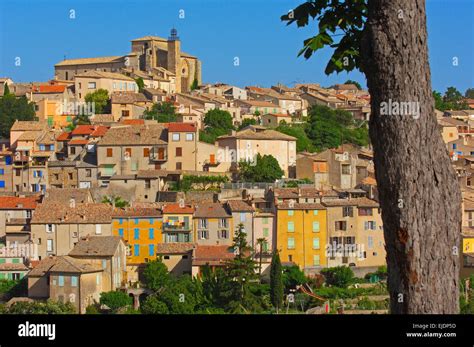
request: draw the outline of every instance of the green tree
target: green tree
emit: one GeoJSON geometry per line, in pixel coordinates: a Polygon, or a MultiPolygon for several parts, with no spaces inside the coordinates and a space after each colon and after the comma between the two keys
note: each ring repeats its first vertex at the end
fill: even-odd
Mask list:
{"type": "Polygon", "coordinates": [[[113,312],[117,312],[120,309],[124,308],[133,304],[133,300],[126,292],[120,291],[112,291],[108,292],[102,292],[100,295],[100,301],[99,301],[101,305],[105,305],[110,308],[113,312]]]}
{"type": "Polygon", "coordinates": [[[362,88],[361,86],[357,81],[351,80],[350,79],[348,80],[343,84],[351,84],[355,85],[360,91],[362,88]]]}
{"type": "Polygon", "coordinates": [[[156,259],[158,260],[151,261],[147,263],[143,273],[144,278],[146,287],[156,292],[163,288],[168,284],[170,280],[170,276],[166,265],[162,263],[161,259],[156,259]]]}
{"type": "Polygon", "coordinates": [[[351,268],[346,266],[337,266],[339,267],[326,268],[321,270],[321,274],[325,277],[327,284],[335,286],[342,288],[347,288],[349,284],[351,284],[354,278],[354,274],[351,268]]]}
{"type": "Polygon", "coordinates": [[[199,88],[198,80],[195,78],[192,83],[190,87],[191,91],[195,90],[199,88]]]}
{"type": "Polygon", "coordinates": [[[115,206],[115,207],[120,208],[128,207],[129,206],[129,202],[123,199],[122,197],[118,196],[104,196],[102,200],[102,204],[103,203],[115,206]]]}
{"type": "Polygon", "coordinates": [[[231,115],[228,111],[217,109],[212,109],[207,112],[204,117],[204,122],[205,126],[210,128],[217,129],[221,129],[227,131],[234,129],[231,115]]]}
{"type": "Polygon", "coordinates": [[[275,250],[272,257],[270,273],[270,295],[272,304],[276,309],[278,314],[280,308],[283,304],[283,283],[282,274],[283,270],[281,264],[279,253],[275,250]]]}
{"type": "Polygon", "coordinates": [[[239,162],[239,175],[241,180],[249,182],[276,182],[274,181],[283,177],[284,171],[280,167],[277,160],[271,155],[266,155],[262,156],[259,152],[253,161],[243,161],[239,162]]]}
{"type": "Polygon", "coordinates": [[[5,96],[10,94],[10,90],[8,85],[6,82],[4,85],[4,93],[3,95],[5,96]]]}
{"type": "Polygon", "coordinates": [[[469,88],[465,91],[465,95],[463,95],[467,98],[474,99],[474,88],[469,88]]]}
{"type": "Polygon", "coordinates": [[[139,92],[142,92],[145,86],[144,81],[142,77],[139,77],[135,79],[135,81],[139,89],[139,92]]]}
{"type": "Polygon", "coordinates": [[[16,302],[12,304],[9,308],[7,308],[5,313],[14,314],[70,314],[77,313],[74,307],[71,303],[66,303],[66,304],[50,300],[44,302],[16,302]]]}
{"type": "Polygon", "coordinates": [[[164,101],[166,102],[155,103],[150,110],[146,110],[143,114],[145,119],[153,119],[160,123],[176,122],[177,118],[176,117],[176,108],[172,102],[164,101]]]}
{"type": "Polygon", "coordinates": [[[160,299],[157,294],[152,294],[154,295],[149,295],[141,306],[141,312],[145,314],[168,314],[169,312],[168,306],[162,301],[160,299]]]}
{"type": "Polygon", "coordinates": [[[291,265],[293,266],[284,266],[283,269],[283,283],[285,288],[285,292],[289,292],[290,289],[294,289],[298,286],[303,284],[307,282],[307,279],[303,271],[296,265],[291,265]]]}
{"type": "Polygon", "coordinates": [[[225,272],[227,279],[223,296],[226,300],[226,309],[233,313],[238,313],[257,312],[261,307],[260,298],[254,295],[251,289],[252,283],[257,281],[256,266],[255,262],[252,258],[252,249],[247,241],[247,235],[241,222],[235,232],[235,236],[233,240],[233,245],[230,247],[236,254],[234,258],[226,263],[225,268],[225,272]]]}
{"type": "Polygon", "coordinates": [[[239,125],[238,129],[239,131],[246,127],[250,125],[256,125],[258,124],[257,119],[253,118],[245,118],[247,119],[243,119],[242,123],[239,125]]]}
{"type": "Polygon", "coordinates": [[[108,91],[102,88],[92,93],[88,93],[85,97],[85,101],[89,103],[93,103],[95,108],[95,113],[98,114],[105,114],[110,113],[110,105],[108,91]]]}
{"type": "Polygon", "coordinates": [[[289,126],[279,125],[275,130],[285,134],[296,138],[296,148],[297,152],[307,151],[308,152],[314,152],[314,147],[305,130],[305,127],[300,125],[287,125],[289,126]]]}
{"type": "Polygon", "coordinates": [[[27,100],[26,97],[22,97],[16,98],[14,94],[8,93],[0,98],[0,137],[8,138],[12,126],[16,120],[25,121],[31,121],[35,119],[35,114],[34,103],[27,100]]]}

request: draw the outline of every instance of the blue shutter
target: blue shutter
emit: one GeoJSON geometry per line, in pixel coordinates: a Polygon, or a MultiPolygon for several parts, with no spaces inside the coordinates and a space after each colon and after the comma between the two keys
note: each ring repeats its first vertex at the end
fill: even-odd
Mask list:
{"type": "Polygon", "coordinates": [[[149,239],[152,240],[154,239],[154,228],[150,228],[149,231],[149,239]]]}
{"type": "Polygon", "coordinates": [[[0,188],[5,188],[5,181],[1,180],[3,181],[0,181],[0,188]]]}
{"type": "Polygon", "coordinates": [[[134,245],[134,256],[139,256],[140,250],[140,246],[138,245],[134,245]]]}
{"type": "Polygon", "coordinates": [[[4,169],[0,169],[0,175],[4,175],[4,169]]]}
{"type": "Polygon", "coordinates": [[[153,256],[155,255],[154,246],[155,245],[151,244],[149,246],[149,256],[153,256]]]}
{"type": "Polygon", "coordinates": [[[140,229],[136,228],[134,230],[134,238],[135,240],[139,240],[139,230],[140,229]]]}
{"type": "Polygon", "coordinates": [[[120,237],[124,238],[123,237],[123,235],[124,231],[123,228],[119,228],[118,232],[120,237]]]}

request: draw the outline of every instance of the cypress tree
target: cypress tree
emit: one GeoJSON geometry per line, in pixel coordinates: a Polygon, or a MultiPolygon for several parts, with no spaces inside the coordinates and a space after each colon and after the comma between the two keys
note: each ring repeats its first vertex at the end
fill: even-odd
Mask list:
{"type": "Polygon", "coordinates": [[[278,314],[279,309],[283,304],[283,290],[282,271],[282,267],[278,251],[275,250],[273,254],[272,259],[270,273],[270,293],[271,301],[273,305],[276,309],[278,314]]]}

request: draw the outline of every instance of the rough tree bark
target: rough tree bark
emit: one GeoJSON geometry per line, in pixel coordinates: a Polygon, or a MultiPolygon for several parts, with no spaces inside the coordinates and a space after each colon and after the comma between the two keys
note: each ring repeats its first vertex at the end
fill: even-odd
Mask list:
{"type": "Polygon", "coordinates": [[[434,112],[428,56],[425,5],[425,0],[369,0],[368,18],[363,36],[361,51],[363,63],[362,69],[367,77],[372,109],[370,124],[370,135],[374,150],[374,160],[383,219],[389,277],[388,281],[392,313],[459,313],[459,255],[457,250],[459,246],[461,221],[461,197],[458,183],[445,146],[441,138],[434,112]],[[390,100],[394,102],[418,102],[420,113],[406,116],[384,115],[380,105],[390,100]]]}

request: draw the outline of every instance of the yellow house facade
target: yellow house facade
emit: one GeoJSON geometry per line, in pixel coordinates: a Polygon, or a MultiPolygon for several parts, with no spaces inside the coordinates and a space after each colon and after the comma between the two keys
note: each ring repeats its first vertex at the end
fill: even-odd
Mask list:
{"type": "Polygon", "coordinates": [[[162,235],[162,217],[160,209],[144,208],[128,208],[124,209],[120,209],[112,216],[112,234],[115,236],[120,236],[124,241],[128,247],[127,258],[127,265],[139,265],[156,259],[156,252],[157,244],[162,242],[161,233],[162,235]]]}
{"type": "Polygon", "coordinates": [[[281,262],[292,262],[298,265],[302,269],[306,271],[314,270],[327,266],[327,260],[325,251],[327,240],[327,211],[323,205],[316,203],[292,203],[291,201],[282,203],[276,207],[277,247],[280,253],[281,262]]]}

